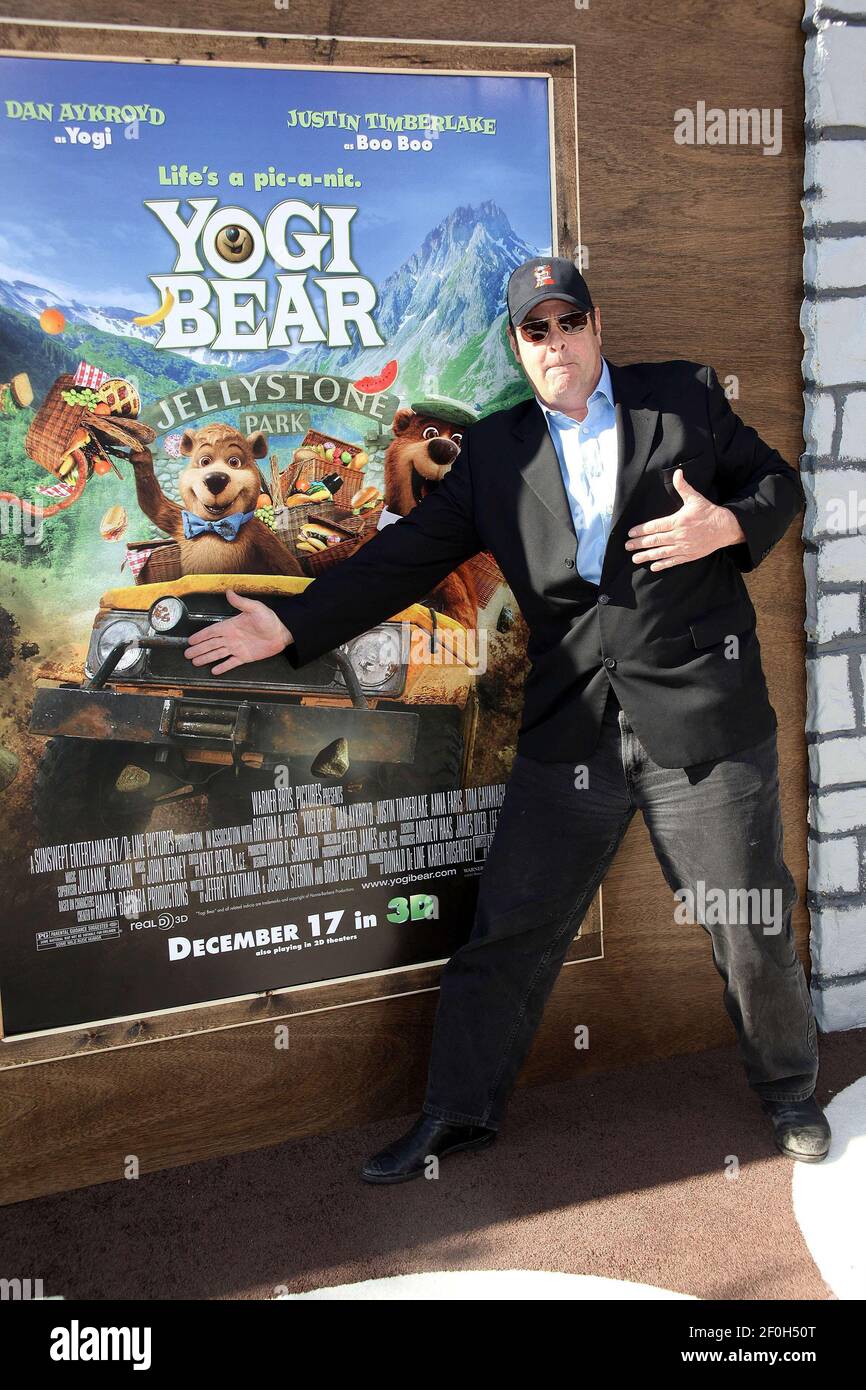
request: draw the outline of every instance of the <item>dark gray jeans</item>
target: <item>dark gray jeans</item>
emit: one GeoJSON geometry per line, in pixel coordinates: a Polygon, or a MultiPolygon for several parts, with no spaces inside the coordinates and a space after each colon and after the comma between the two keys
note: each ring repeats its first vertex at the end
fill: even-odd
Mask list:
{"type": "Polygon", "coordinates": [[[776,735],[732,755],[681,769],[659,768],[640,743],[611,688],[596,750],[585,764],[546,763],[517,754],[481,878],[471,939],[450,958],[442,973],[424,1112],[451,1121],[497,1128],[566,953],[636,809],[640,807],[664,876],[676,895],[677,921],[698,922],[711,937],[714,963],[724,982],[724,1004],[736,1030],[748,1084],[764,1099],[803,1100],[814,1092],[818,1067],[816,1025],[810,994],[793,939],[790,913],[799,896],[783,857],[776,735]]]}

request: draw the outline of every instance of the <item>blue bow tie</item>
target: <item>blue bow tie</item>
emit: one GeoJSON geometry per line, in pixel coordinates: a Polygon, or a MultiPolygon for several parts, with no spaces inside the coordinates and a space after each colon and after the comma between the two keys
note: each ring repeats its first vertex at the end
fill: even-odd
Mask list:
{"type": "Polygon", "coordinates": [[[247,521],[255,516],[255,510],[241,514],[230,514],[216,521],[203,519],[186,509],[182,509],[183,531],[185,539],[194,538],[200,534],[211,530],[227,541],[236,541],[240,527],[247,521]]]}

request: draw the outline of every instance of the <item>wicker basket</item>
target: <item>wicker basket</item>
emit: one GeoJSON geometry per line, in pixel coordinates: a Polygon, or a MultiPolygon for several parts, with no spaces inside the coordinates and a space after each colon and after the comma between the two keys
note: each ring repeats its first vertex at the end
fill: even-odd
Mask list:
{"type": "Polygon", "coordinates": [[[494,558],[489,551],[483,551],[472,557],[467,563],[472,573],[478,596],[478,603],[481,608],[485,607],[498,587],[506,583],[505,579],[494,558]]]}
{"type": "MultiPolygon", "coordinates": [[[[337,474],[343,481],[343,486],[336,495],[347,509],[351,496],[366,485],[364,470],[342,462],[336,456],[333,461],[322,458],[303,459],[298,477],[307,480],[337,474]]],[[[334,444],[336,453],[349,453],[353,460],[362,453],[366,454],[363,446],[350,443],[332,435],[327,435],[310,428],[305,435],[297,452],[317,445],[334,444]]]]}
{"type": "Polygon", "coordinates": [[[318,504],[311,500],[291,507],[276,505],[274,515],[274,532],[293,553],[297,538],[302,527],[310,518],[311,512],[316,510],[318,504]]]}
{"type": "Polygon", "coordinates": [[[307,573],[314,577],[331,566],[351,556],[359,547],[359,538],[352,538],[342,542],[328,546],[326,550],[313,553],[301,552],[298,557],[307,573]]]}
{"type": "Polygon", "coordinates": [[[356,517],[350,512],[342,511],[334,505],[325,504],[307,518],[312,521],[319,519],[338,528],[342,525],[351,527],[357,533],[344,541],[330,546],[326,550],[314,553],[300,552],[298,557],[308,574],[315,576],[332,565],[350,557],[359,547],[359,542],[366,539],[376,529],[382,506],[356,517]]]}
{"type": "Polygon", "coordinates": [[[327,476],[338,475],[342,481],[342,487],[334,494],[335,500],[340,499],[338,505],[342,505],[346,511],[350,511],[349,502],[353,495],[366,486],[365,475],[362,471],[339,463],[331,463],[323,459],[311,459],[305,461],[302,465],[296,482],[308,482],[315,479],[321,479],[327,476]]]}
{"type": "Polygon", "coordinates": [[[85,414],[89,414],[82,405],[70,405],[62,399],[62,391],[74,388],[74,377],[70,374],[59,376],[48,392],[42,405],[33,418],[25,439],[25,450],[29,457],[53,474],[58,475],[61,462],[76,431],[81,427],[85,414]]]}
{"type": "Polygon", "coordinates": [[[145,564],[137,574],[133,573],[134,581],[137,585],[176,580],[182,577],[180,544],[172,539],[128,542],[127,551],[150,550],[151,554],[145,564]]]}
{"type": "Polygon", "coordinates": [[[62,397],[62,392],[74,388],[74,375],[64,374],[56,379],[33,418],[25,438],[25,450],[29,457],[53,474],[59,476],[60,467],[76,431],[81,428],[87,429],[102,448],[111,448],[112,452],[117,452],[117,446],[135,450],[152,442],[156,437],[156,430],[137,421],[121,416],[98,415],[80,405],[69,405],[62,397]]]}
{"type": "MultiPolygon", "coordinates": [[[[349,452],[353,458],[365,451],[361,445],[357,445],[343,440],[334,435],[329,435],[310,429],[304,437],[299,447],[303,448],[312,446],[332,444],[339,447],[340,452],[349,452]]],[[[335,464],[339,464],[339,460],[335,460],[335,464]]]]}
{"type": "Polygon", "coordinates": [[[322,502],[309,513],[308,520],[322,522],[327,526],[333,527],[346,533],[346,539],[355,539],[368,530],[368,513],[354,515],[351,510],[339,507],[333,502],[322,502]]]}

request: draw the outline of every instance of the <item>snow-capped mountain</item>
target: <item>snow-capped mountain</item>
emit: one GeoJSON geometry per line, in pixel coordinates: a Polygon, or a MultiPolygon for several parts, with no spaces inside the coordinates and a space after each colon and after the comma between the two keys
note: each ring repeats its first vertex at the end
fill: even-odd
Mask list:
{"type": "Polygon", "coordinates": [[[0,281],[0,304],[38,318],[44,308],[55,307],[61,310],[70,322],[85,322],[103,331],[127,337],[137,337],[152,344],[158,336],[157,330],[142,328],[132,323],[133,317],[141,311],[128,310],[114,306],[90,306],[76,299],[68,299],[49,289],[21,280],[10,281],[0,281]]]}
{"type": "MultiPolygon", "coordinates": [[[[420,248],[382,282],[374,316],[386,345],[380,348],[360,349],[294,348],[289,350],[213,352],[205,347],[186,350],[183,357],[231,372],[302,365],[309,370],[348,373],[354,378],[378,372],[393,357],[400,363],[396,391],[405,398],[426,392],[453,395],[479,407],[520,377],[503,337],[505,286],[513,268],[537,252],[516,235],[504,211],[491,200],[474,207],[458,206],[429,232],[420,248]]],[[[133,324],[137,311],[109,305],[92,306],[23,280],[0,282],[0,304],[37,318],[45,307],[59,307],[70,323],[85,323],[101,331],[155,345],[161,329],[133,324]]]]}
{"type": "MultiPolygon", "coordinates": [[[[67,298],[43,287],[20,280],[12,282],[0,280],[0,304],[37,318],[45,307],[55,307],[61,310],[69,323],[85,323],[101,331],[128,338],[136,338],[154,347],[162,334],[159,326],[138,326],[132,320],[143,311],[111,306],[92,306],[75,299],[67,298]]],[[[214,352],[207,348],[185,349],[185,356],[202,364],[219,366],[229,372],[247,370],[254,366],[260,369],[268,367],[282,368],[292,359],[280,349],[272,352],[214,352]]]]}
{"type": "Polygon", "coordinates": [[[419,250],[383,282],[374,316],[387,345],[363,350],[318,351],[313,361],[317,370],[340,371],[349,367],[354,375],[374,373],[393,357],[400,363],[399,389],[461,395],[469,402],[483,402],[519,375],[502,337],[506,283],[514,267],[538,252],[516,236],[504,211],[488,200],[477,207],[458,207],[428,234],[419,250]]]}

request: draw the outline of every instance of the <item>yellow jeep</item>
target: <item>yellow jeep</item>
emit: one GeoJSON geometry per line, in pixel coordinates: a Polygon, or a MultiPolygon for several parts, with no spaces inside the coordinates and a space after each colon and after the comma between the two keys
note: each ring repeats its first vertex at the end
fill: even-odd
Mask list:
{"type": "Polygon", "coordinates": [[[476,653],[469,650],[470,636],[458,622],[424,605],[413,604],[378,626],[296,671],[282,654],[216,676],[208,665],[196,667],[182,654],[192,631],[237,613],[224,594],[229,588],[254,598],[297,594],[316,580],[292,576],[202,575],[108,590],[100,600],[83,672],[62,670],[37,682],[29,730],[49,738],[35,778],[34,811],[43,838],[56,838],[59,814],[84,838],[140,831],[148,826],[154,806],[206,793],[213,824],[244,823],[250,816],[249,792],[289,783],[342,784],[346,801],[451,789],[465,785],[477,724],[476,653]]]}

